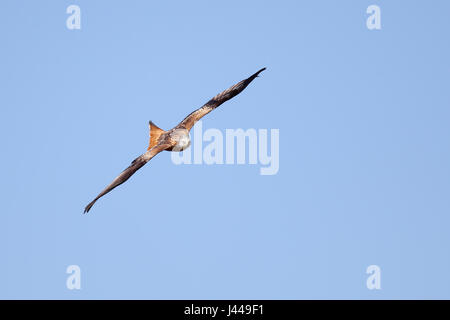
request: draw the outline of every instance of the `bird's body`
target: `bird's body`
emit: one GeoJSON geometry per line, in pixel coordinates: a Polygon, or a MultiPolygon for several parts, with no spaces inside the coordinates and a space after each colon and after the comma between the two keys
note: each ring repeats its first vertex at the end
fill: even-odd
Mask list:
{"type": "Polygon", "coordinates": [[[163,143],[174,144],[173,147],[168,147],[170,148],[165,149],[165,151],[182,151],[186,149],[190,146],[190,140],[189,131],[185,129],[178,129],[174,128],[162,134],[158,142],[159,143],[163,143]]]}
{"type": "Polygon", "coordinates": [[[174,128],[166,131],[158,127],[151,121],[149,122],[150,136],[149,146],[146,152],[137,158],[109,185],[91,202],[86,206],[84,212],[87,213],[98,199],[129,179],[135,172],[143,166],[161,151],[182,151],[186,149],[190,146],[190,141],[189,132],[196,122],[201,118],[219,106],[226,101],[232,98],[241,92],[257,77],[259,73],[265,70],[265,67],[248,78],[241,81],[228,89],[217,95],[210,100],[204,105],[190,114],[174,128]]]}

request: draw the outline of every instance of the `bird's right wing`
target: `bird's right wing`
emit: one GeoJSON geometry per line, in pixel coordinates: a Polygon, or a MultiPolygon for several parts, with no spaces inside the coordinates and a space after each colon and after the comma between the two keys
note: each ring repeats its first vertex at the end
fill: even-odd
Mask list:
{"type": "Polygon", "coordinates": [[[218,94],[210,100],[204,105],[187,116],[183,121],[178,124],[176,128],[181,129],[185,129],[190,130],[198,120],[228,100],[234,97],[244,90],[260,73],[267,68],[263,68],[248,78],[243,80],[224,91],[218,94]]]}
{"type": "Polygon", "coordinates": [[[113,180],[111,184],[106,187],[96,198],[85,207],[84,213],[87,213],[92,207],[97,200],[112,190],[126,181],[138,170],[142,167],[148,162],[155,156],[162,151],[173,146],[174,145],[168,144],[162,144],[154,147],[143,154],[137,158],[118,176],[113,180]]]}

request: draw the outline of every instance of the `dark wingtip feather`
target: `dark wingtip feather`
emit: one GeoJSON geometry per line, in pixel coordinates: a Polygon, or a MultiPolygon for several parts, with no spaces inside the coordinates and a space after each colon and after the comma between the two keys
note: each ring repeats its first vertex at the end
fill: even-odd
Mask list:
{"type": "Polygon", "coordinates": [[[260,75],[258,74],[264,71],[265,69],[266,71],[266,67],[265,67],[261,69],[255,73],[256,76],[260,75]]]}
{"type": "Polygon", "coordinates": [[[258,77],[259,74],[265,70],[267,69],[265,67],[261,69],[247,79],[247,81],[251,82],[253,80],[257,77],[258,77]]]}
{"type": "Polygon", "coordinates": [[[256,73],[258,74],[263,71],[266,70],[266,67],[265,67],[261,69],[256,73]]]}
{"type": "Polygon", "coordinates": [[[95,199],[94,201],[90,202],[85,208],[83,214],[84,214],[88,213],[96,201],[95,199]]]}

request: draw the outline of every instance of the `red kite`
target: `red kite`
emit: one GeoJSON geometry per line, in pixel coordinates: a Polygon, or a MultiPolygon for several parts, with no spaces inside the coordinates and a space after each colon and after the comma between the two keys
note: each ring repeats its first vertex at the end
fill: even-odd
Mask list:
{"type": "Polygon", "coordinates": [[[218,107],[223,103],[239,94],[266,68],[263,68],[248,78],[239,82],[228,89],[217,95],[210,100],[204,105],[190,114],[173,129],[166,131],[159,128],[151,121],[149,122],[150,134],[149,146],[146,152],[137,158],[117,177],[91,202],[85,208],[84,213],[88,212],[97,200],[112,190],[126,181],[138,170],[142,167],[161,151],[182,151],[190,146],[189,132],[196,122],[210,112],[218,107]]]}

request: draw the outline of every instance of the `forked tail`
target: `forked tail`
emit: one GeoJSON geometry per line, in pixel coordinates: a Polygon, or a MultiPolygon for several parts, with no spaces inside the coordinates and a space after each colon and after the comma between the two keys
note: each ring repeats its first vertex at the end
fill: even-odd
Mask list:
{"type": "Polygon", "coordinates": [[[147,150],[149,150],[158,144],[158,140],[160,137],[165,131],[160,128],[157,126],[151,121],[149,121],[150,138],[149,142],[149,146],[147,150]]]}

